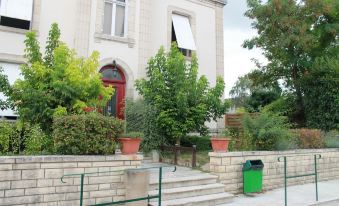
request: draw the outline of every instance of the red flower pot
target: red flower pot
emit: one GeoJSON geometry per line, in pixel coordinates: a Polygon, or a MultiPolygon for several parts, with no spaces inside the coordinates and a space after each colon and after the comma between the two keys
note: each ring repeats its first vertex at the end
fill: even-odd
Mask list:
{"type": "Polygon", "coordinates": [[[92,110],[93,112],[95,108],[91,107],[84,107],[83,110],[88,113],[92,112],[92,110]]]}
{"type": "Polygon", "coordinates": [[[136,154],[139,150],[140,144],[142,140],[141,138],[118,138],[119,142],[121,145],[121,150],[122,154],[126,154],[124,155],[131,154],[136,154]]]}
{"type": "Polygon", "coordinates": [[[230,138],[211,138],[211,142],[212,146],[214,152],[226,152],[228,151],[228,147],[230,140],[230,138]]]}

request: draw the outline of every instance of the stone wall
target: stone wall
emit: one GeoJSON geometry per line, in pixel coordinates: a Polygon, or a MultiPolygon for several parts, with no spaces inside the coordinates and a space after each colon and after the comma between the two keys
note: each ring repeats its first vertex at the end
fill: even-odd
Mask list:
{"type": "Polygon", "coordinates": [[[65,183],[61,182],[60,177],[65,174],[84,173],[93,172],[93,174],[86,175],[84,179],[84,205],[95,204],[105,202],[109,202],[126,199],[125,198],[124,171],[117,171],[138,167],[143,159],[142,155],[115,155],[111,156],[26,156],[0,157],[0,205],[8,205],[37,206],[41,205],[56,206],[66,206],[79,205],[80,187],[80,176],[70,177],[64,179],[65,183]],[[95,172],[108,172],[98,174],[95,172]]]}
{"type": "MultiPolygon", "coordinates": [[[[221,183],[225,184],[225,191],[233,193],[241,193],[243,189],[243,185],[242,164],[247,160],[254,160],[258,159],[262,160],[264,164],[263,175],[263,189],[268,190],[284,186],[284,163],[277,161],[278,157],[283,156],[287,156],[287,164],[288,176],[314,172],[314,154],[321,154],[322,158],[318,160],[318,166],[319,180],[321,181],[339,178],[339,149],[320,149],[318,150],[306,150],[284,151],[263,151],[247,152],[209,153],[210,159],[210,169],[211,173],[218,175],[221,183]]],[[[306,177],[302,177],[288,180],[288,185],[302,184],[314,182],[314,176],[310,176],[306,177]]]]}

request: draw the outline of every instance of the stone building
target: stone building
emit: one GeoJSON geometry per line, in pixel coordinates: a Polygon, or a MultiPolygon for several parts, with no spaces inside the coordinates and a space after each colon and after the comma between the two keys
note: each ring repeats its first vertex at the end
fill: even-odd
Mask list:
{"type": "MultiPolygon", "coordinates": [[[[86,57],[94,50],[100,51],[100,66],[97,70],[102,73],[104,82],[113,85],[116,89],[116,94],[108,104],[107,111],[115,115],[119,114],[123,100],[127,98],[134,98],[138,96],[133,86],[135,80],[145,76],[145,67],[149,58],[154,55],[161,46],[169,49],[172,41],[176,41],[182,52],[189,60],[193,52],[197,54],[199,61],[199,75],[206,75],[211,84],[215,84],[217,75],[224,76],[223,31],[223,8],[226,4],[225,0],[56,0],[0,0],[0,64],[8,75],[11,83],[20,77],[19,65],[25,62],[24,56],[23,58],[25,33],[30,30],[36,31],[42,48],[52,23],[57,22],[61,30],[61,40],[76,50],[79,55],[86,57]]],[[[7,118],[15,117],[15,113],[10,110],[0,111],[0,116],[7,118]]],[[[211,127],[218,127],[215,122],[211,127]]]]}

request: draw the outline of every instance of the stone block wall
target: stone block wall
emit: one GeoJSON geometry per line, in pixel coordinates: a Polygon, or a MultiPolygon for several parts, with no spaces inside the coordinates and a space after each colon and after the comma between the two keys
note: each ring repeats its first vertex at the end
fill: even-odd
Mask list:
{"type": "MultiPolygon", "coordinates": [[[[315,149],[313,150],[274,151],[237,152],[219,153],[213,152],[209,153],[210,159],[210,171],[219,177],[219,182],[225,184],[225,191],[233,193],[242,193],[243,185],[242,164],[247,160],[254,160],[258,159],[262,160],[264,164],[263,175],[263,190],[269,190],[281,187],[284,185],[284,162],[278,162],[278,157],[283,156],[287,156],[287,168],[288,176],[309,173],[314,173],[314,154],[321,154],[322,158],[317,160],[318,166],[319,181],[329,180],[339,178],[339,149],[315,149]]],[[[302,184],[314,182],[314,176],[309,176],[307,177],[294,178],[288,180],[288,185],[302,184]]]]}
{"type": "Polygon", "coordinates": [[[64,174],[85,173],[93,173],[91,174],[86,174],[84,180],[84,205],[116,201],[125,199],[124,171],[121,170],[136,168],[140,165],[143,158],[143,155],[113,155],[111,156],[16,156],[0,157],[0,205],[4,205],[37,206],[41,205],[56,206],[78,206],[80,197],[80,176],[68,177],[63,178],[66,183],[62,183],[60,179],[64,174]],[[95,173],[97,172],[105,172],[103,173],[95,173]]]}

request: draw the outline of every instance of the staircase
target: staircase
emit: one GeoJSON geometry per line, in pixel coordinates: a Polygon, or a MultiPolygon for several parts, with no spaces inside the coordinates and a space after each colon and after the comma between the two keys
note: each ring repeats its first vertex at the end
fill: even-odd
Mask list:
{"type": "MultiPolygon", "coordinates": [[[[229,203],[233,201],[233,195],[228,193],[224,192],[224,185],[217,183],[217,176],[212,175],[208,173],[204,173],[200,171],[189,168],[181,167],[177,167],[177,172],[172,172],[173,168],[163,167],[162,192],[162,206],[214,206],[229,203]]],[[[158,195],[158,175],[159,173],[157,169],[151,170],[150,179],[149,195],[158,195]]],[[[147,167],[168,166],[168,165],[157,163],[145,163],[142,167],[147,167]]],[[[150,205],[154,206],[158,206],[157,199],[152,199],[150,205]]]]}

